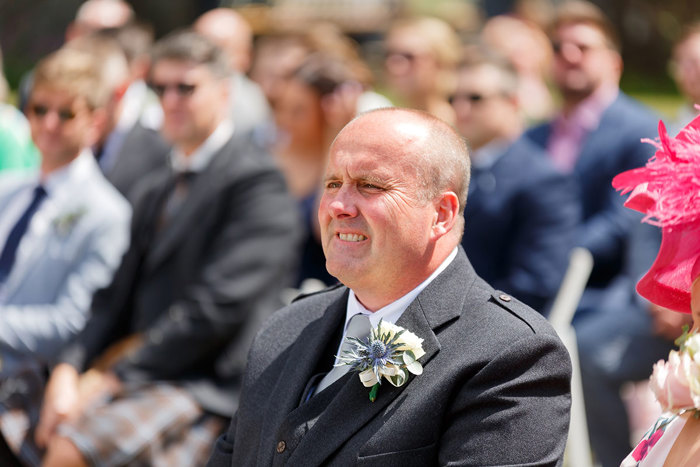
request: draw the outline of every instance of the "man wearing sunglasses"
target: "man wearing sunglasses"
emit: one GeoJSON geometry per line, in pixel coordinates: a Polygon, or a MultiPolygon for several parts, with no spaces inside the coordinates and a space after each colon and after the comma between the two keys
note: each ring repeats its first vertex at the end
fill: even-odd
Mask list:
{"type": "Polygon", "coordinates": [[[516,71],[506,59],[484,48],[475,46],[469,48],[458,70],[456,93],[449,97],[456,114],[456,127],[471,147],[472,179],[464,217],[470,220],[461,242],[477,273],[494,287],[512,294],[540,312],[545,313],[559,286],[567,266],[569,253],[573,246],[575,229],[579,221],[579,207],[573,180],[557,171],[535,145],[522,138],[523,120],[517,98],[518,82],[516,71]]]}
{"type": "Polygon", "coordinates": [[[167,169],[153,174],[140,185],[141,193],[135,195],[131,245],[112,283],[93,297],[92,316],[83,330],[59,357],[46,390],[36,441],[47,450],[42,465],[200,465],[208,456],[213,443],[235,409],[247,348],[261,320],[280,305],[280,290],[289,282],[297,253],[298,234],[296,209],[270,157],[236,130],[228,118],[229,71],[221,51],[208,40],[193,32],[174,32],[155,45],[149,79],[151,88],[158,95],[163,112],[162,136],[174,146],[167,169]]]}
{"type": "Polygon", "coordinates": [[[165,142],[156,129],[161,124],[151,125],[152,116],[161,112],[160,106],[155,97],[149,94],[144,78],[149,63],[141,55],[149,55],[152,41],[145,26],[130,24],[117,29],[101,30],[76,38],[64,46],[81,50],[100,58],[103,80],[110,93],[106,111],[106,122],[93,147],[93,152],[106,178],[131,202],[137,185],[151,172],[162,169],[166,164],[170,146],[165,142]]]}
{"type": "MultiPolygon", "coordinates": [[[[131,209],[126,201],[102,175],[89,148],[104,120],[105,90],[100,79],[98,62],[83,52],[62,49],[43,59],[37,67],[27,109],[32,138],[41,155],[40,171],[25,176],[9,172],[0,179],[0,404],[4,411],[20,400],[36,404],[40,402],[44,372],[60,350],[85,324],[93,293],[110,282],[128,244],[131,209]]],[[[4,431],[9,425],[1,423],[6,439],[19,439],[4,431]]]]}
{"type": "Polygon", "coordinates": [[[653,138],[657,133],[658,116],[619,90],[619,82],[623,68],[619,39],[613,26],[600,9],[588,1],[562,2],[549,33],[554,49],[553,77],[562,97],[562,111],[552,121],[529,130],[528,137],[545,151],[560,170],[573,176],[579,186],[583,220],[577,230],[577,244],[590,250],[594,259],[593,269],[573,322],[576,331],[589,432],[596,458],[604,467],[618,465],[631,449],[627,411],[620,395],[620,389],[625,382],[646,379],[653,362],[665,356],[671,343],[654,334],[648,308],[635,293],[633,285],[654,259],[659,232],[647,226],[639,226],[641,215],[623,207],[623,200],[613,188],[611,182],[615,174],[644,165],[655,150],[651,145],[639,143],[642,138],[653,138]]]}

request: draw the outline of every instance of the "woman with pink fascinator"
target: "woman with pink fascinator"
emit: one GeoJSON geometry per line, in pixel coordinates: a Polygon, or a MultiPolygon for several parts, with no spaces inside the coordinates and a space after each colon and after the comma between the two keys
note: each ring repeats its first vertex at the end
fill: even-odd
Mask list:
{"type": "Polygon", "coordinates": [[[656,153],[644,167],[621,173],[613,181],[614,187],[622,190],[622,194],[631,193],[624,206],[646,213],[644,221],[662,228],[662,242],[654,264],[637,285],[637,291],[652,303],[681,313],[691,313],[694,325],[675,341],[680,349],[671,351],[668,360],[656,363],[649,383],[664,412],[631,453],[622,462],[622,467],[635,466],[700,466],[700,279],[700,170],[700,116],[681,130],[675,138],[669,136],[663,123],[659,123],[659,141],[648,141],[657,147],[656,153]]]}

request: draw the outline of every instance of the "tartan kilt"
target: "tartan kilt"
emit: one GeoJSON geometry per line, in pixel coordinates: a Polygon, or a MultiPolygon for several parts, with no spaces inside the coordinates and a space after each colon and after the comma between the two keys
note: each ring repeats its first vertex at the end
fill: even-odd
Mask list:
{"type": "MultiPolygon", "coordinates": [[[[191,466],[204,465],[209,457],[212,445],[227,426],[228,422],[226,418],[203,411],[186,390],[171,383],[156,382],[152,383],[125,383],[121,391],[107,398],[97,401],[86,409],[83,415],[74,420],[64,422],[58,426],[57,433],[70,439],[82,453],[88,464],[98,466],[191,466]]],[[[38,422],[43,387],[42,383],[31,402],[29,398],[15,398],[7,404],[0,402],[0,427],[9,447],[28,465],[39,465],[43,453],[34,443],[34,430],[38,422]]]]}

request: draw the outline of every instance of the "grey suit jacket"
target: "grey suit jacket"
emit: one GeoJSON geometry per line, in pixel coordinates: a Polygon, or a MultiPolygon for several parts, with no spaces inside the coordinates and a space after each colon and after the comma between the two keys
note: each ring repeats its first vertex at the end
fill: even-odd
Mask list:
{"type": "Polygon", "coordinates": [[[95,294],[92,304],[92,316],[84,329],[63,352],[59,359],[82,371],[110,345],[135,332],[144,336],[143,344],[133,354],[117,363],[113,369],[123,381],[143,382],[168,381],[183,385],[206,410],[229,417],[235,408],[249,345],[263,320],[281,305],[280,291],[289,284],[298,253],[299,221],[294,204],[286,189],[283,178],[266,152],[254,145],[243,135],[235,134],[219,151],[205,169],[194,177],[186,197],[178,211],[162,229],[158,228],[162,205],[172,186],[172,175],[169,170],[157,171],[137,186],[130,246],[110,285],[95,294]]]}
{"type": "Polygon", "coordinates": [[[298,301],[274,315],[257,336],[250,353],[239,410],[228,431],[216,444],[209,466],[296,465],[372,465],[381,466],[472,465],[554,465],[561,464],[569,422],[570,361],[567,352],[547,322],[533,310],[518,301],[495,291],[476,275],[461,248],[457,258],[412,302],[397,323],[424,339],[423,375],[411,377],[404,386],[396,388],[384,382],[374,403],[368,400],[368,389],[361,384],[356,374],[347,374],[306,403],[300,400],[313,374],[329,369],[344,317],[348,290],[342,286],[298,301]]]}
{"type": "Polygon", "coordinates": [[[136,194],[135,187],[152,173],[166,168],[168,164],[168,155],[171,148],[156,131],[145,127],[137,122],[125,135],[119,147],[115,149],[116,153],[109,156],[115,159],[112,166],[105,170],[105,176],[130,202],[134,203],[136,194]]]}
{"type": "MultiPolygon", "coordinates": [[[[19,246],[15,263],[4,285],[0,287],[0,356],[3,362],[2,374],[9,373],[14,362],[10,354],[28,358],[36,357],[44,363],[53,358],[65,342],[81,329],[85,323],[94,291],[108,284],[128,245],[131,209],[127,202],[103,177],[91,153],[85,151],[67,169],[67,177],[51,193],[33,219],[19,246]],[[66,222],[67,217],[78,214],[75,222],[66,222]]],[[[0,179],[0,216],[20,190],[37,183],[36,175],[20,179],[7,177],[0,179]]]]}

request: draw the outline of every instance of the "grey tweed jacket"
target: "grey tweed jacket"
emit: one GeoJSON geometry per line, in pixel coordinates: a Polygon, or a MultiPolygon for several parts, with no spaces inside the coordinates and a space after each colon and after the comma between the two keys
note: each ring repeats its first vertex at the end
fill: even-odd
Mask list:
{"type": "Polygon", "coordinates": [[[382,384],[375,402],[369,402],[367,390],[356,375],[349,373],[305,403],[302,396],[314,374],[328,369],[344,321],[348,290],[343,286],[302,299],[275,314],[258,334],[250,352],[240,407],[227,433],[216,442],[209,466],[327,465],[402,466],[457,465],[561,465],[569,422],[571,364],[566,350],[547,322],[536,311],[494,289],[476,275],[461,247],[457,258],[413,301],[397,323],[424,339],[423,375],[411,377],[403,387],[382,384]]]}

